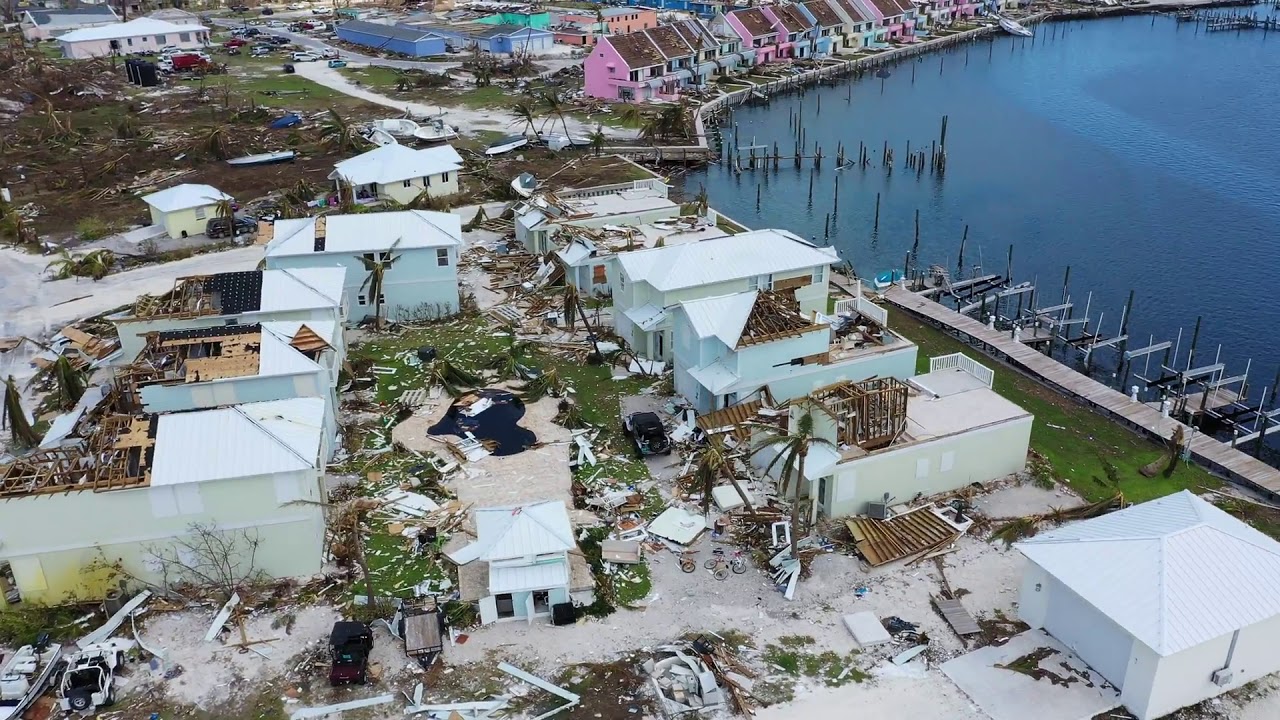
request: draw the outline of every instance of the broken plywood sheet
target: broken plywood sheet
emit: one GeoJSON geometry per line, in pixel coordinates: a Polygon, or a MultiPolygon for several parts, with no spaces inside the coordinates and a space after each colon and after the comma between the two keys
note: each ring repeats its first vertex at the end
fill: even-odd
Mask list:
{"type": "Polygon", "coordinates": [[[892,638],[874,613],[869,611],[863,611],[843,616],[842,621],[861,648],[866,649],[873,646],[891,642],[892,638]]]}
{"type": "Polygon", "coordinates": [[[958,599],[950,599],[934,598],[933,603],[958,635],[962,636],[980,633],[980,628],[974,619],[962,605],[958,599]]]}
{"type": "MultiPolygon", "coordinates": [[[[743,507],[744,505],[742,497],[732,485],[724,485],[713,488],[712,493],[712,497],[718,507],[723,511],[728,511],[743,507]]],[[[743,492],[746,496],[748,501],[754,506],[756,501],[749,491],[744,488],[743,492]]]]}
{"type": "Polygon", "coordinates": [[[600,545],[603,560],[618,564],[638,564],[643,561],[643,557],[640,543],[635,541],[611,540],[603,540],[600,545]]]}
{"type": "Polygon", "coordinates": [[[649,523],[648,529],[649,533],[684,546],[691,544],[706,528],[706,522],[703,516],[688,512],[678,507],[670,507],[649,523]]]}
{"type": "Polygon", "coordinates": [[[960,533],[953,526],[933,512],[929,505],[884,521],[867,518],[852,518],[845,521],[854,539],[857,551],[873,567],[920,554],[946,545],[958,538],[960,533]]]}

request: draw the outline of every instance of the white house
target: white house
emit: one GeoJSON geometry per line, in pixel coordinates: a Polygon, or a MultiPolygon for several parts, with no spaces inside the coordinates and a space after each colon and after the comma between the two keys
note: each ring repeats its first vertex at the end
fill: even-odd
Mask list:
{"type": "Polygon", "coordinates": [[[344,185],[351,187],[355,200],[392,200],[403,204],[408,203],[425,192],[428,197],[440,197],[459,193],[459,172],[463,166],[462,157],[448,144],[424,149],[416,149],[393,142],[335,164],[335,169],[329,176],[338,191],[342,191],[344,185]]]}
{"type": "Polygon", "coordinates": [[[773,401],[790,400],[835,383],[877,377],[908,378],[915,374],[916,345],[887,330],[887,312],[859,297],[841,304],[832,318],[817,312],[807,317],[799,312],[797,304],[772,291],[752,291],[683,302],[674,307],[673,322],[675,389],[702,414],[737,404],[766,387],[773,401]]]}
{"type": "Polygon", "coordinates": [[[142,17],[128,22],[84,28],[60,35],[57,39],[65,57],[76,59],[122,55],[157,51],[168,46],[191,50],[197,50],[209,45],[209,29],[202,25],[176,24],[152,18],[142,17]]]}
{"type": "MultiPolygon", "coordinates": [[[[460,566],[460,582],[463,586],[463,600],[478,600],[482,624],[505,620],[523,619],[531,623],[536,618],[549,616],[554,605],[573,602],[576,589],[570,552],[576,553],[577,549],[567,510],[563,501],[547,501],[522,506],[479,509],[474,514],[477,541],[449,554],[450,559],[460,566]],[[475,593],[476,597],[468,597],[465,570],[485,573],[484,590],[475,593]]],[[[590,597],[579,597],[579,604],[590,604],[590,597]]]]}
{"type": "Polygon", "coordinates": [[[218,202],[234,199],[230,196],[209,185],[203,184],[181,184],[145,196],[141,199],[149,206],[152,224],[163,227],[170,238],[184,238],[205,233],[207,221],[216,217],[218,202]]]}
{"type": "Polygon", "coordinates": [[[323,468],[329,450],[323,429],[324,400],[317,398],[299,398],[215,409],[165,414],[105,416],[79,445],[37,452],[0,468],[0,575],[11,575],[22,602],[55,604],[71,599],[98,602],[119,579],[130,578],[162,587],[216,572],[212,563],[223,561],[246,573],[251,567],[274,579],[310,576],[321,570],[325,534],[323,468]],[[230,550],[214,558],[198,549],[202,543],[197,525],[226,540],[230,550]]]}
{"type": "Polygon", "coordinates": [[[384,316],[395,319],[434,318],[456,313],[459,308],[457,269],[458,256],[462,246],[460,217],[449,212],[409,211],[327,216],[316,218],[277,220],[266,247],[265,260],[267,269],[288,269],[341,266],[347,269],[344,288],[350,321],[359,322],[374,314],[376,302],[369,294],[367,281],[370,275],[361,259],[391,264],[384,269],[381,304],[384,316]]]}
{"type": "Polygon", "coordinates": [[[196,14],[179,8],[161,8],[147,14],[148,18],[164,21],[177,25],[201,25],[200,17],[196,14]]]}
{"type": "Polygon", "coordinates": [[[1020,617],[1032,627],[1046,630],[1120,691],[1123,705],[1141,720],[1151,720],[1247,684],[1280,668],[1280,544],[1186,490],[1169,496],[1034,536],[1015,545],[1027,560],[1018,608],[1020,617]]]}
{"type": "Polygon", "coordinates": [[[588,228],[604,228],[608,226],[630,226],[677,217],[680,213],[680,206],[669,198],[669,187],[658,178],[579,189],[558,190],[555,194],[542,193],[519,202],[514,207],[516,239],[532,254],[544,255],[556,249],[561,244],[556,235],[565,227],[588,228]]]}
{"type": "Polygon", "coordinates": [[[105,4],[69,9],[43,9],[31,8],[21,11],[19,22],[24,39],[31,41],[49,40],[75,30],[120,23],[119,17],[111,6],[105,4]]]}
{"type": "MultiPolygon", "coordinates": [[[[868,503],[903,503],[918,495],[928,496],[1003,478],[1024,470],[1034,416],[992,391],[993,372],[961,354],[931,358],[931,372],[902,381],[888,376],[832,385],[790,403],[787,421],[791,428],[805,412],[814,420],[815,435],[829,441],[835,447],[815,446],[806,461],[805,482],[796,484],[802,496],[816,497],[819,514],[834,518],[868,513],[868,503]]],[[[768,447],[752,457],[759,468],[767,468],[777,453],[768,447]]],[[[777,464],[769,473],[776,477],[782,469],[777,464]]]]}
{"type": "Polygon", "coordinates": [[[346,317],[344,282],[347,272],[343,267],[325,267],[231,272],[178,278],[170,292],[162,296],[139,298],[132,309],[108,317],[117,327],[123,358],[136,358],[146,346],[148,333],[267,323],[272,322],[304,324],[321,335],[339,357],[345,356],[345,344],[341,332],[326,333],[328,328],[342,325],[346,317]]]}
{"type": "Polygon", "coordinates": [[[637,354],[650,359],[665,361],[671,357],[671,312],[676,304],[685,301],[757,290],[771,290],[797,302],[799,311],[806,314],[827,310],[829,267],[840,261],[836,249],[818,247],[784,230],[766,229],[702,241],[624,253],[617,257],[617,276],[612,282],[616,331],[637,354]]]}
{"type": "Polygon", "coordinates": [[[303,397],[319,398],[325,401],[324,425],[326,437],[332,442],[336,436],[337,380],[343,356],[332,346],[333,337],[341,330],[336,321],[303,323],[272,322],[152,332],[146,336],[146,347],[126,366],[118,369],[116,386],[126,406],[149,412],[170,412],[303,397]]]}
{"type": "Polygon", "coordinates": [[[635,224],[610,224],[597,229],[574,227],[572,223],[562,226],[557,238],[565,243],[554,254],[567,282],[571,282],[583,293],[598,296],[612,295],[613,290],[610,278],[617,277],[616,258],[620,253],[723,237],[729,234],[716,225],[715,218],[696,215],[661,218],[635,224]]]}

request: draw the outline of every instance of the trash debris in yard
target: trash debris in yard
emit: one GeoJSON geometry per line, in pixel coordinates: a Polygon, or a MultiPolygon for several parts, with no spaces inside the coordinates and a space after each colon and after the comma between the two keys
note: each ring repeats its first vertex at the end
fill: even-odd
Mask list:
{"type": "Polygon", "coordinates": [[[692,544],[707,528],[705,519],[702,515],[689,512],[677,507],[670,507],[650,522],[647,529],[648,533],[684,546],[692,544]]]}
{"type": "Polygon", "coordinates": [[[950,599],[933,597],[932,602],[956,633],[961,636],[976,634],[982,631],[974,619],[962,605],[959,599],[950,599]]]}
{"type": "Polygon", "coordinates": [[[123,624],[124,620],[132,615],[153,596],[150,591],[143,591],[135,596],[110,617],[103,625],[78,640],[77,645],[83,649],[91,645],[103,642],[109,637],[123,624]]]}
{"type": "Polygon", "coordinates": [[[860,648],[864,650],[874,646],[891,642],[892,637],[872,611],[861,611],[856,613],[843,616],[843,623],[857,642],[860,648]]]}
{"type": "Polygon", "coordinates": [[[393,487],[380,494],[378,498],[385,503],[382,509],[390,511],[402,516],[411,516],[415,518],[422,518],[435,511],[439,510],[440,506],[426,496],[416,493],[406,491],[393,487]]]}
{"type": "Polygon", "coordinates": [[[204,642],[212,642],[221,632],[230,618],[234,609],[240,602],[240,597],[236,592],[231,597],[222,607],[215,617],[204,637],[204,642]]]}
{"type": "Polygon", "coordinates": [[[354,710],[381,705],[394,701],[398,697],[392,693],[379,696],[319,707],[301,708],[290,713],[290,720],[306,720],[312,718],[323,718],[349,710],[354,710]]]}
{"type": "Polygon", "coordinates": [[[428,669],[443,651],[444,616],[438,611],[434,597],[423,600],[402,601],[393,622],[397,635],[404,639],[406,654],[417,661],[423,669],[428,669]]]}
{"type": "Polygon", "coordinates": [[[724,707],[745,715],[751,715],[754,699],[751,694],[754,673],[726,648],[716,645],[703,636],[686,645],[667,645],[656,647],[654,658],[643,662],[644,669],[649,676],[664,716],[668,717],[724,707]]]}
{"type": "Polygon", "coordinates": [[[507,707],[507,700],[500,700],[428,705],[412,704],[405,709],[405,716],[435,720],[484,720],[492,717],[507,707]]]}
{"type": "Polygon", "coordinates": [[[926,558],[932,554],[949,546],[972,525],[972,518],[960,524],[955,524],[944,516],[946,510],[937,508],[930,504],[921,506],[886,520],[878,520],[870,518],[849,518],[845,523],[853,537],[857,552],[873,567],[908,558],[914,561],[926,558]]]}
{"type": "Polygon", "coordinates": [[[605,540],[600,543],[602,559],[607,562],[618,564],[638,564],[643,562],[643,553],[641,544],[635,541],[605,540]]]}
{"type": "Polygon", "coordinates": [[[712,493],[713,500],[719,509],[726,512],[745,507],[748,503],[754,506],[755,500],[751,493],[744,489],[746,496],[746,503],[744,503],[744,499],[732,485],[721,485],[713,488],[712,493]]]}
{"type": "Polygon", "coordinates": [[[505,673],[563,699],[566,703],[530,720],[542,720],[577,706],[581,701],[580,696],[570,692],[506,663],[502,662],[498,664],[498,669],[505,673]]]}

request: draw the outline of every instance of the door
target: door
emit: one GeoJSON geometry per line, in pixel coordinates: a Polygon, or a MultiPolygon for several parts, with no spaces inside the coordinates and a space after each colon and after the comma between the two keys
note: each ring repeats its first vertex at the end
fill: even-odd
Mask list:
{"type": "Polygon", "coordinates": [[[1078,595],[1054,579],[1048,579],[1050,592],[1045,619],[1045,630],[1073,651],[1077,656],[1118,689],[1122,689],[1133,643],[1132,637],[1119,626],[1078,595]]]}
{"type": "Polygon", "coordinates": [[[525,606],[526,620],[528,624],[532,624],[535,614],[535,606],[533,593],[530,593],[525,596],[525,600],[524,604],[525,606]]]}
{"type": "Polygon", "coordinates": [[[498,620],[496,605],[496,599],[492,596],[488,596],[480,599],[479,604],[479,612],[482,625],[492,624],[498,620]]]}

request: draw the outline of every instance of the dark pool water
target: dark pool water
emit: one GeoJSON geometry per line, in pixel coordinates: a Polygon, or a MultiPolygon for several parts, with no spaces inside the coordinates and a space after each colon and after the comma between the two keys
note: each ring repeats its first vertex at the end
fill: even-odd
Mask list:
{"type": "Polygon", "coordinates": [[[515,394],[502,390],[486,389],[472,392],[452,404],[440,422],[428,429],[429,435],[453,435],[464,438],[468,432],[478,440],[495,442],[497,446],[492,455],[507,456],[520,453],[537,442],[536,434],[518,424],[525,413],[524,403],[515,394]],[[475,415],[467,415],[465,411],[470,398],[486,398],[494,404],[475,415]]]}

